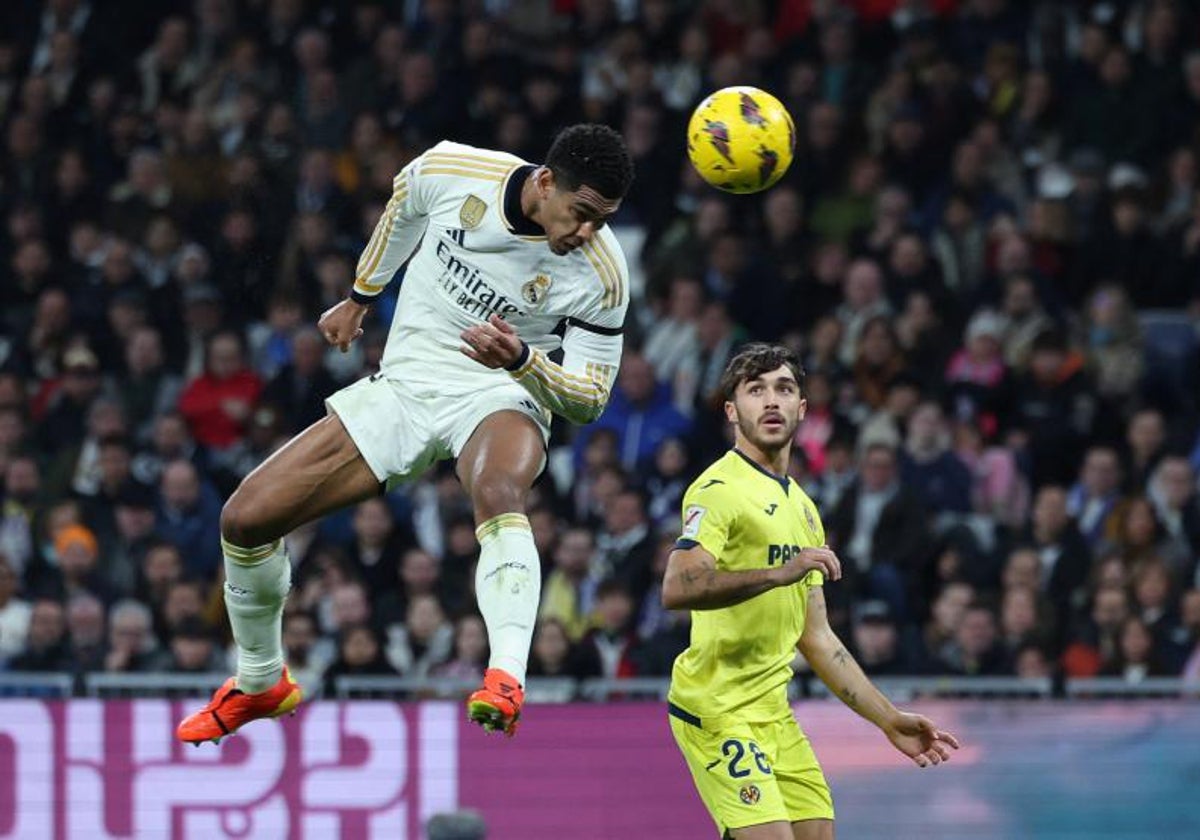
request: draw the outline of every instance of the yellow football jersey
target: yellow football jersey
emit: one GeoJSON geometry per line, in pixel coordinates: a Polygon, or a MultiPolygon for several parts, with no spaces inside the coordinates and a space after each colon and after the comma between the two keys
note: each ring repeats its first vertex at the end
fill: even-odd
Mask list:
{"type": "MultiPolygon", "coordinates": [[[[730,607],[693,611],[690,645],[674,662],[669,698],[675,712],[690,716],[706,729],[732,714],[740,720],[774,720],[790,714],[785,689],[792,675],[790,665],[804,627],[808,588],[823,585],[822,573],[814,570],[794,585],[773,589],[730,607]]],[[[716,559],[718,570],[733,571],[759,569],[786,563],[803,548],[823,546],[826,537],[814,503],[793,480],[773,475],[734,448],[704,471],[689,488],[683,499],[683,522],[679,548],[702,547],[716,559]]]]}

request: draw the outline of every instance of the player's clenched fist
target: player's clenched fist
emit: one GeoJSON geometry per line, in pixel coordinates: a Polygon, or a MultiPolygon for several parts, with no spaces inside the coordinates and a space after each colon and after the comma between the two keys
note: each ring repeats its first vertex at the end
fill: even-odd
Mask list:
{"type": "Polygon", "coordinates": [[[809,572],[813,570],[820,570],[828,581],[836,580],[841,577],[841,566],[839,560],[832,550],[825,547],[819,548],[804,548],[789,561],[775,569],[779,585],[788,585],[800,580],[809,572]]]}
{"type": "Polygon", "coordinates": [[[347,352],[351,343],[363,334],[361,324],[368,307],[348,298],[325,311],[318,320],[318,328],[330,345],[336,346],[343,352],[347,352]]]}

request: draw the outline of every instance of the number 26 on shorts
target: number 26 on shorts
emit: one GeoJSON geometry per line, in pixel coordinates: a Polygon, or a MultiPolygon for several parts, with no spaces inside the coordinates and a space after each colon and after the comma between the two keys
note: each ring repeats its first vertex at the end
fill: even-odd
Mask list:
{"type": "Polygon", "coordinates": [[[728,772],[732,778],[742,778],[748,776],[752,772],[749,768],[740,766],[745,756],[747,746],[760,772],[769,776],[772,772],[766,756],[755,742],[751,741],[743,742],[736,739],[728,739],[721,746],[722,753],[728,760],[728,772]]]}

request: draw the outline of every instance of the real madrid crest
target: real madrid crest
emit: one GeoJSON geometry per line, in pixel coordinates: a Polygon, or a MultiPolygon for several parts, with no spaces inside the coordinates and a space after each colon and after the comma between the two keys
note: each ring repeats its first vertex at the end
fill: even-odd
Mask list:
{"type": "Polygon", "coordinates": [[[551,284],[551,280],[547,275],[539,274],[533,279],[524,284],[521,288],[521,296],[524,301],[531,306],[536,306],[543,302],[547,294],[551,284]]]}
{"type": "Polygon", "coordinates": [[[487,209],[487,204],[481,199],[474,195],[469,195],[463,204],[460,210],[460,223],[463,229],[471,230],[477,227],[482,221],[487,209]]]}

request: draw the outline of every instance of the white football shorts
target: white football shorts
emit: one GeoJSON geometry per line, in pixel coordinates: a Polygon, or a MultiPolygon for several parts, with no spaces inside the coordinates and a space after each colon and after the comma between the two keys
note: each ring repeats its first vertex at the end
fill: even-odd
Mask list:
{"type": "Polygon", "coordinates": [[[480,386],[476,378],[471,390],[455,392],[442,385],[417,384],[380,372],[343,388],[326,398],[326,409],[340,419],[375,476],[389,487],[417,478],[437,461],[458,457],[478,425],[491,414],[505,410],[517,411],[533,419],[548,442],[552,413],[537,403],[527,391],[517,383],[497,378],[497,383],[480,386]]]}

